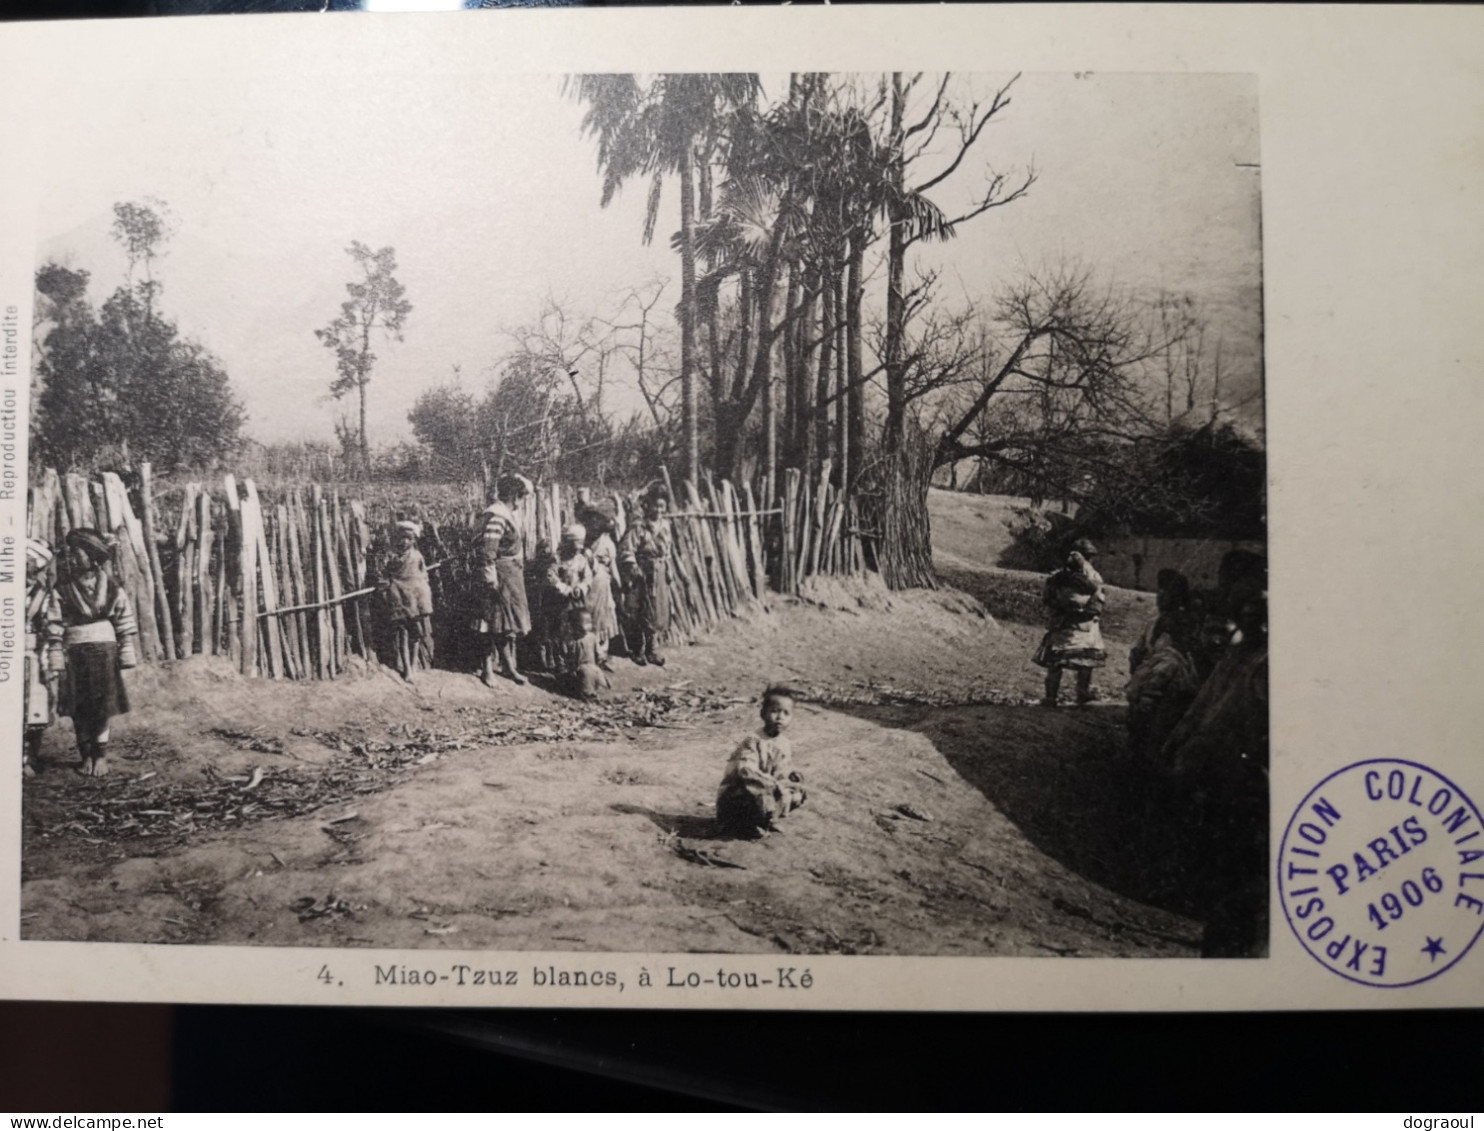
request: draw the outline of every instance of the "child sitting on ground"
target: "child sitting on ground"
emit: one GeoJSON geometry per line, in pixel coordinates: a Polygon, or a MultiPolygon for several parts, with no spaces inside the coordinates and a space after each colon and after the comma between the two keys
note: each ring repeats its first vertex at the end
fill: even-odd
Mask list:
{"type": "Polygon", "coordinates": [[[764,691],[761,707],[762,729],[742,741],[728,762],[716,803],[717,823],[723,831],[734,836],[755,837],[773,831],[774,822],[801,806],[806,800],[801,774],[791,769],[791,743],[783,734],[790,722],[796,696],[790,688],[774,686],[764,691]]]}

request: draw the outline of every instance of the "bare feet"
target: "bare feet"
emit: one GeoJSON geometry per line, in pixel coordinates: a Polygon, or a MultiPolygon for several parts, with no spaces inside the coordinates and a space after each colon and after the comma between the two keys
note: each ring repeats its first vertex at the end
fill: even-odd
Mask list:
{"type": "Polygon", "coordinates": [[[108,761],[106,757],[98,757],[93,762],[93,767],[92,776],[97,777],[106,776],[109,772],[108,761]]]}
{"type": "Polygon", "coordinates": [[[82,776],[89,777],[94,776],[95,759],[87,757],[83,757],[80,761],[75,771],[82,776]]]}
{"type": "Polygon", "coordinates": [[[35,776],[35,770],[29,761],[23,763],[22,770],[24,777],[30,778],[35,776]]]}
{"type": "Polygon", "coordinates": [[[508,669],[505,673],[510,680],[518,685],[526,685],[529,681],[519,671],[512,667],[508,669]]]}

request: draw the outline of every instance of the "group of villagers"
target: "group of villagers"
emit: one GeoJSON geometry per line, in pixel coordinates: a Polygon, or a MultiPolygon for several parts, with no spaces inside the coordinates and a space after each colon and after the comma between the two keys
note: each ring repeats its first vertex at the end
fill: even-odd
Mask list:
{"type": "MultiPolygon", "coordinates": [[[[1266,937],[1269,705],[1268,700],[1267,562],[1262,555],[1237,548],[1222,557],[1214,590],[1198,591],[1177,569],[1158,572],[1155,615],[1130,651],[1127,722],[1130,753],[1152,783],[1159,805],[1175,813],[1186,840],[1184,858],[1195,861],[1192,893],[1206,920],[1202,952],[1211,957],[1255,954],[1266,937]]],[[[1048,577],[1042,598],[1048,610],[1048,630],[1033,659],[1047,670],[1043,705],[1057,707],[1063,671],[1073,670],[1079,706],[1097,699],[1092,673],[1107,662],[1100,624],[1106,597],[1103,579],[1092,564],[1098,550],[1086,539],[1074,543],[1063,566],[1048,577]]]]}
{"type": "MultiPolygon", "coordinates": [[[[79,527],[68,533],[60,562],[46,543],[29,538],[26,549],[27,575],[23,773],[31,777],[45,731],[59,715],[71,718],[80,756],[78,772],[91,777],[107,774],[111,719],[130,711],[123,671],[136,666],[138,629],[133,608],[113,569],[115,541],[97,530],[79,527]]],[[[612,641],[623,638],[627,657],[638,666],[665,666],[658,642],[669,627],[671,531],[668,493],[656,484],[642,496],[641,513],[616,543],[613,516],[580,494],[576,521],[565,528],[554,553],[538,564],[543,640],[568,691],[588,700],[610,682],[612,641]]],[[[512,474],[499,479],[474,549],[477,585],[475,627],[484,639],[481,680],[493,687],[496,669],[516,685],[528,682],[517,662],[517,643],[534,629],[527,589],[526,554],[517,508],[534,487],[527,478],[512,474]]],[[[775,821],[802,805],[806,797],[785,735],[797,695],[785,687],[771,687],[762,695],[762,727],[739,745],[727,764],[716,803],[719,825],[738,836],[754,836],[771,830],[775,821]]],[[[419,547],[421,524],[406,519],[396,524],[391,546],[378,562],[377,588],[397,668],[409,679],[415,668],[431,666],[434,657],[433,602],[428,566],[419,547]]]]}
{"type": "MultiPolygon", "coordinates": [[[[529,554],[517,511],[534,486],[524,476],[507,474],[497,481],[472,550],[476,592],[472,595],[473,629],[483,641],[480,677],[487,686],[495,687],[497,673],[515,684],[525,684],[517,650],[523,640],[534,636],[569,693],[589,700],[610,683],[613,643],[622,640],[624,653],[638,666],[665,665],[658,643],[669,626],[671,532],[668,493],[654,485],[641,498],[641,514],[618,539],[613,513],[593,503],[586,492],[579,492],[575,520],[562,530],[557,546],[529,554]]],[[[396,666],[409,680],[415,668],[431,666],[433,601],[427,564],[418,546],[422,525],[408,519],[397,523],[393,547],[380,563],[379,584],[396,666]]]]}
{"type": "MultiPolygon", "coordinates": [[[[479,678],[493,688],[497,674],[518,685],[528,682],[518,665],[518,643],[535,633],[546,648],[566,691],[589,701],[610,684],[613,642],[622,640],[625,654],[636,666],[665,666],[658,642],[670,624],[670,559],[673,540],[667,491],[656,483],[641,496],[641,513],[615,542],[614,514],[594,504],[587,492],[579,492],[574,522],[563,529],[553,553],[538,553],[534,575],[541,588],[534,603],[527,588],[527,556],[518,509],[534,487],[523,475],[500,477],[484,514],[474,553],[478,588],[473,627],[485,641],[479,678]],[[534,624],[533,603],[545,624],[534,624]]],[[[804,804],[806,794],[785,733],[793,714],[796,692],[776,685],[763,692],[760,729],[742,740],[726,764],[716,803],[718,827],[730,835],[749,838],[775,831],[777,821],[804,804]]],[[[398,522],[394,548],[382,563],[380,582],[399,668],[409,679],[415,665],[432,665],[432,599],[427,566],[417,545],[423,531],[415,521],[398,522]]]]}
{"type": "MultiPolygon", "coordinates": [[[[1177,570],[1160,571],[1156,615],[1131,652],[1128,722],[1132,752],[1183,787],[1212,871],[1213,920],[1216,952],[1244,953],[1265,891],[1261,854],[1266,817],[1267,709],[1266,561],[1259,555],[1234,550],[1223,559],[1215,592],[1198,594],[1177,570]]],[[[130,710],[122,671],[137,665],[137,625],[131,603],[110,568],[114,546],[100,531],[79,527],[68,534],[60,563],[45,543],[28,539],[23,769],[29,776],[43,734],[58,714],[72,719],[84,776],[107,774],[110,720],[130,710]]],[[[669,561],[672,542],[668,495],[657,485],[643,495],[642,514],[615,545],[612,517],[580,496],[577,521],[565,528],[544,573],[545,634],[558,672],[572,694],[591,699],[608,683],[612,642],[622,636],[634,664],[664,666],[657,642],[669,626],[669,561]]],[[[476,545],[479,590],[476,625],[486,642],[480,678],[492,687],[496,668],[513,683],[524,684],[515,648],[533,627],[526,585],[525,548],[516,509],[533,488],[529,480],[512,474],[499,480],[476,545]]],[[[1093,565],[1098,550],[1083,538],[1044,585],[1049,627],[1033,659],[1046,670],[1044,705],[1057,706],[1064,671],[1073,671],[1077,704],[1094,701],[1093,673],[1107,662],[1099,623],[1106,600],[1104,581],[1093,565]]],[[[785,736],[796,696],[786,688],[769,688],[762,698],[762,729],[735,749],[716,803],[720,825],[742,836],[767,827],[803,803],[805,794],[785,736]]],[[[432,597],[417,522],[403,521],[379,579],[400,671],[433,662],[432,597]]]]}

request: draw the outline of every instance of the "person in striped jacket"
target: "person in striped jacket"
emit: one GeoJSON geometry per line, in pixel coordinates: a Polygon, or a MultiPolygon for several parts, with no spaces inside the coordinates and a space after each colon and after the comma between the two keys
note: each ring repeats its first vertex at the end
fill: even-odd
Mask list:
{"type": "Polygon", "coordinates": [[[58,712],[72,719],[80,757],[79,772],[85,776],[103,776],[108,772],[107,755],[111,718],[129,712],[129,702],[121,671],[137,666],[137,624],[130,600],[108,568],[113,556],[111,543],[95,529],[77,527],[68,534],[64,576],[57,590],[62,622],[65,659],[58,712]]]}

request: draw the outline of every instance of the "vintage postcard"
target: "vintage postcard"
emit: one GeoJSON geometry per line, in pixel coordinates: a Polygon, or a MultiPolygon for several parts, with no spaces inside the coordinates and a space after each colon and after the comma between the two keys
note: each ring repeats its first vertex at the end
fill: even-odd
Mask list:
{"type": "Polygon", "coordinates": [[[1484,1005],[1484,784],[1471,647],[1484,630],[1471,590],[1477,497],[1484,17],[1475,9],[946,6],[239,17],[0,27],[10,94],[0,195],[0,719],[0,995],[43,998],[373,1004],[880,1009],[1341,1009],[1484,1005]]]}

